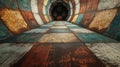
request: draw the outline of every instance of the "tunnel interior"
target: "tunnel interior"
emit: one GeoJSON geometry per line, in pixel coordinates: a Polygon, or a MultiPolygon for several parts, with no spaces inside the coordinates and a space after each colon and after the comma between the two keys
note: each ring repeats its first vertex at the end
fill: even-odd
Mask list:
{"type": "Polygon", "coordinates": [[[120,67],[120,13],[120,0],[0,0],[0,67],[120,67]]]}
{"type": "Polygon", "coordinates": [[[60,1],[60,2],[57,1],[53,3],[52,4],[50,8],[50,12],[51,16],[52,17],[54,21],[64,21],[62,20],[66,21],[67,21],[67,20],[69,16],[70,10],[69,11],[70,7],[69,9],[69,4],[65,3],[64,1],[60,1]]]}

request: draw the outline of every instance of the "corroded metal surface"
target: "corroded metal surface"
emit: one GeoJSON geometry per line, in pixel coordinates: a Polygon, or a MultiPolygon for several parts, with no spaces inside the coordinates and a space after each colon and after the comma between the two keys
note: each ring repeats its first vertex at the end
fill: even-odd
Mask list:
{"type": "Polygon", "coordinates": [[[104,64],[103,64],[91,53],[87,47],[82,44],[73,44],[67,43],[69,44],[64,44],[60,43],[62,44],[38,44],[31,49],[30,52],[27,53],[24,58],[20,60],[17,64],[14,65],[14,67],[16,66],[21,67],[32,67],[36,66],[40,67],[38,66],[47,67],[51,66],[54,67],[87,67],[85,66],[90,67],[104,67],[104,64]]]}
{"type": "Polygon", "coordinates": [[[1,19],[3,20],[5,24],[9,29],[11,31],[15,34],[18,34],[26,30],[28,30],[29,26],[27,24],[24,20],[22,16],[19,11],[20,10],[13,10],[5,8],[6,9],[2,9],[0,12],[1,19]]]}

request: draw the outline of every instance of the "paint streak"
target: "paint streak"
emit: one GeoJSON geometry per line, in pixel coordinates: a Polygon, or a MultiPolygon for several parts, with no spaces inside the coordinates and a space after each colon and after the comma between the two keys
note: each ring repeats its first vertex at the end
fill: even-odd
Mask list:
{"type": "Polygon", "coordinates": [[[9,29],[11,31],[15,34],[17,34],[21,33],[26,30],[28,30],[29,27],[28,27],[27,23],[26,23],[18,10],[13,10],[5,8],[3,9],[1,9],[0,12],[1,19],[3,20],[5,24],[9,29]]]}

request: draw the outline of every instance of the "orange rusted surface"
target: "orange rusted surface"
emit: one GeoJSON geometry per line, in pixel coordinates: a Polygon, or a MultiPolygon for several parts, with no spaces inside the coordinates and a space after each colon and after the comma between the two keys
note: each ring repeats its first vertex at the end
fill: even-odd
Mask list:
{"type": "Polygon", "coordinates": [[[59,44],[42,44],[36,45],[22,58],[19,62],[14,65],[14,67],[16,66],[19,67],[105,67],[100,60],[95,57],[95,56],[86,46],[78,44],[79,45],[75,44],[63,44],[57,43],[59,44]]]}
{"type": "Polygon", "coordinates": [[[108,28],[115,16],[117,11],[117,9],[110,9],[112,10],[108,10],[102,11],[97,13],[95,17],[89,26],[89,28],[93,30],[101,33],[105,31],[106,31],[107,27],[108,28]]]}
{"type": "Polygon", "coordinates": [[[18,10],[13,10],[5,8],[3,9],[1,9],[0,12],[1,19],[5,22],[4,23],[9,29],[11,31],[15,34],[18,34],[26,30],[28,30],[28,28],[29,28],[27,24],[24,20],[22,16],[18,10]]]}
{"type": "Polygon", "coordinates": [[[98,0],[87,0],[86,12],[96,11],[95,10],[97,9],[98,5],[98,0]]]}
{"type": "Polygon", "coordinates": [[[35,19],[32,13],[33,12],[20,10],[22,14],[22,15],[28,24],[31,28],[35,28],[38,27],[38,24],[35,19]]]}
{"type": "Polygon", "coordinates": [[[80,13],[85,13],[87,5],[87,0],[80,0],[80,13]]]}
{"type": "Polygon", "coordinates": [[[89,12],[97,10],[98,4],[98,0],[80,0],[80,5],[81,9],[80,7],[80,13],[82,13],[89,12]]]}

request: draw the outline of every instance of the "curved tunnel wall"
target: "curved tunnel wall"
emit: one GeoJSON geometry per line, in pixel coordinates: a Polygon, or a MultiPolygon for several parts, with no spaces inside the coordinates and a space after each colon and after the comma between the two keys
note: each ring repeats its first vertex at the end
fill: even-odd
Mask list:
{"type": "MultiPolygon", "coordinates": [[[[70,22],[84,27],[102,34],[109,36],[118,40],[120,40],[120,7],[119,9],[120,4],[120,0],[62,0],[65,2],[69,4],[70,6],[70,14],[68,19],[66,20],[70,22]]],[[[0,34],[0,39],[4,39],[10,36],[22,33],[23,32],[40,26],[41,25],[49,22],[52,21],[53,18],[51,18],[49,11],[52,1],[53,2],[57,0],[0,0],[0,34]]]]}

